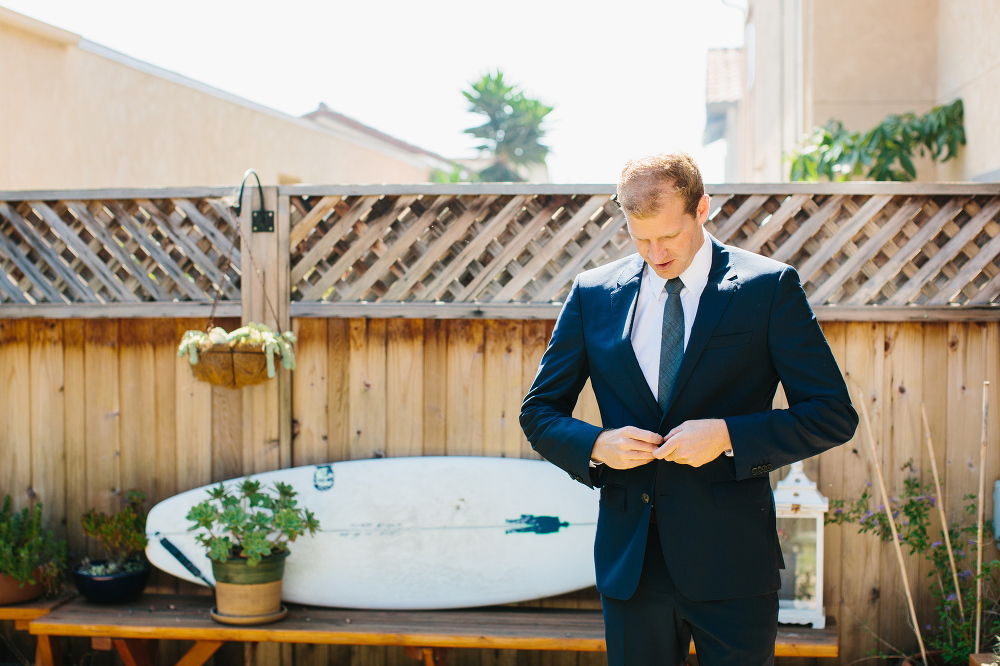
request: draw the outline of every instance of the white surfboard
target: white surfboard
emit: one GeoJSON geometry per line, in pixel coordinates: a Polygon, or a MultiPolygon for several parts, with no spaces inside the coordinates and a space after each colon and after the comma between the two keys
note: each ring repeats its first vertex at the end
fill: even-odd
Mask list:
{"type": "MultiPolygon", "coordinates": [[[[315,536],[302,536],[290,545],[283,587],[284,601],[332,607],[396,609],[442,609],[509,603],[561,594],[595,584],[593,551],[599,496],[548,462],[518,459],[473,457],[415,457],[349,461],[281,470],[253,475],[267,486],[279,481],[293,485],[300,505],[314,511],[322,527],[315,536]]],[[[212,583],[212,566],[185,518],[190,508],[207,498],[207,486],[174,496],[153,507],[147,516],[148,556],[151,563],[174,576],[205,585],[165,549],[159,538],[164,536],[212,583]]]]}

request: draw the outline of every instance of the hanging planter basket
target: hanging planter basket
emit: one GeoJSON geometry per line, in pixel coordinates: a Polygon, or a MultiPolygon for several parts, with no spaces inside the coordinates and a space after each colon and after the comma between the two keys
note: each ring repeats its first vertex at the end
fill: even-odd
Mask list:
{"type": "Polygon", "coordinates": [[[199,362],[191,366],[194,376],[200,380],[214,385],[235,388],[263,383],[268,380],[266,354],[257,347],[243,344],[239,345],[217,344],[199,353],[199,362]]]}
{"type": "Polygon", "coordinates": [[[279,356],[284,367],[290,370],[296,369],[292,344],[297,340],[291,332],[276,334],[262,324],[252,324],[229,333],[220,328],[215,328],[208,332],[191,330],[186,332],[179,347],[178,356],[190,356],[192,372],[197,379],[218,386],[236,389],[261,383],[276,375],[274,356],[279,356]]]}
{"type": "MultiPolygon", "coordinates": [[[[178,348],[178,356],[188,355],[194,376],[199,380],[215,385],[236,389],[261,383],[276,376],[274,357],[278,356],[286,369],[295,370],[295,362],[293,348],[296,338],[292,332],[277,333],[264,324],[252,322],[229,333],[218,327],[213,327],[216,311],[223,289],[220,282],[214,300],[207,331],[192,330],[186,331],[178,348]]],[[[245,184],[251,174],[257,179],[261,208],[252,214],[253,231],[273,231],[273,211],[264,210],[264,194],[259,178],[253,169],[249,169],[244,175],[235,212],[236,219],[240,218],[245,184]]],[[[268,296],[264,281],[250,250],[250,245],[244,237],[244,246],[259,280],[265,301],[274,319],[278,320],[277,314],[268,296]]],[[[222,269],[224,275],[228,270],[238,237],[234,237],[222,269]]],[[[237,224],[237,236],[242,235],[237,224]]]]}

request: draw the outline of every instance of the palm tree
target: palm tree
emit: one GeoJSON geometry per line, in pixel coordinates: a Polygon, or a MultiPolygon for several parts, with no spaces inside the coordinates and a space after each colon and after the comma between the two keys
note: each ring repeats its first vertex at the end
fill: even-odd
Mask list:
{"type": "Polygon", "coordinates": [[[476,180],[493,182],[524,181],[518,167],[536,164],[544,165],[549,148],[540,142],[547,131],[540,126],[545,118],[553,109],[536,99],[526,97],[519,86],[505,82],[502,72],[498,69],[483,76],[477,81],[470,83],[470,90],[462,92],[470,104],[469,110],[486,116],[487,120],[483,125],[463,130],[481,140],[477,149],[491,154],[493,162],[476,174],[476,180]]]}

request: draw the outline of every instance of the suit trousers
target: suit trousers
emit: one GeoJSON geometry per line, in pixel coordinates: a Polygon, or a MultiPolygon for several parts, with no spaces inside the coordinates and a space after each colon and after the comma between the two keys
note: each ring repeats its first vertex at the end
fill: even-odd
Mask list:
{"type": "Polygon", "coordinates": [[[664,560],[657,526],[650,524],[641,577],[636,591],[628,601],[602,597],[609,666],[677,666],[685,663],[693,637],[699,666],[756,666],[773,664],[777,626],[778,604],[777,593],[739,599],[697,602],[685,597],[675,587],[664,560]]]}

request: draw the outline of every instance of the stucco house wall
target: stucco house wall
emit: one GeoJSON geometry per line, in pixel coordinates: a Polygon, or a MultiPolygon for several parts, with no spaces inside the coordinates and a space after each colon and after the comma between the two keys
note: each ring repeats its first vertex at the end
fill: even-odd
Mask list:
{"type": "Polygon", "coordinates": [[[234,184],[248,167],[256,168],[265,183],[407,183],[427,181],[436,160],[429,154],[415,154],[348,127],[324,127],[312,121],[287,115],[115,52],[70,33],[0,8],[0,81],[4,81],[5,103],[0,106],[0,141],[6,159],[0,160],[0,190],[80,188],[200,186],[234,184]]]}

